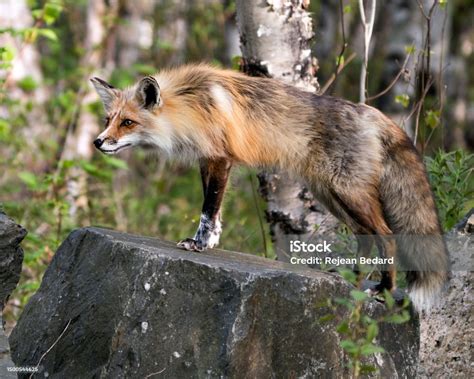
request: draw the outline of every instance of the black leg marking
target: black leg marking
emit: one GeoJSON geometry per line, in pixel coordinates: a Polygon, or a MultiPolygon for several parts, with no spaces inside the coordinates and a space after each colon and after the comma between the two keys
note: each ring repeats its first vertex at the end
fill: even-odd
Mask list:
{"type": "Polygon", "coordinates": [[[215,247],[219,242],[220,235],[222,231],[220,216],[220,210],[232,164],[231,160],[223,159],[210,160],[201,162],[201,174],[203,186],[204,200],[200,222],[199,226],[194,238],[188,238],[178,243],[178,246],[187,250],[201,251],[207,248],[215,247]]]}

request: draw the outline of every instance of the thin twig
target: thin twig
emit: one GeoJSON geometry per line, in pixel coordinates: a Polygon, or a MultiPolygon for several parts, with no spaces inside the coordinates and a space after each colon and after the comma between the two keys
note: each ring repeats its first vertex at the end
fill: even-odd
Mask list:
{"type": "Polygon", "coordinates": [[[366,103],[367,73],[369,52],[370,42],[372,35],[375,18],[376,0],[371,0],[370,18],[367,22],[364,5],[364,0],[359,0],[360,14],[364,30],[364,62],[361,69],[360,86],[360,103],[366,103]]]}
{"type": "Polygon", "coordinates": [[[329,80],[320,92],[323,95],[331,84],[336,82],[338,75],[340,71],[341,64],[343,68],[346,65],[342,63],[343,58],[347,45],[345,33],[344,11],[343,8],[343,0],[339,0],[339,8],[340,18],[342,37],[342,47],[337,59],[335,71],[329,80]]]}
{"type": "Polygon", "coordinates": [[[400,77],[405,71],[408,63],[411,56],[410,52],[406,57],[404,62],[401,68],[390,84],[383,90],[377,94],[373,96],[367,98],[366,101],[369,102],[378,98],[382,96],[392,89],[391,88],[397,83],[397,82],[400,77]]]}
{"type": "MultiPolygon", "coordinates": [[[[421,98],[417,100],[415,104],[412,109],[408,115],[408,116],[403,119],[402,123],[404,123],[408,120],[416,113],[417,109],[422,101],[423,96],[421,96],[421,98]]],[[[425,88],[425,93],[427,93],[432,83],[432,81],[428,82],[428,89],[425,88]]]]}
{"type": "MultiPolygon", "coordinates": [[[[38,370],[42,361],[45,357],[54,347],[59,341],[63,336],[67,330],[71,322],[71,318],[61,333],[55,341],[48,349],[40,358],[40,359],[35,367],[35,370],[38,370]]],[[[33,377],[34,373],[32,373],[29,378],[31,379],[33,377]]]]}
{"type": "MultiPolygon", "coordinates": [[[[445,42],[445,36],[448,10],[446,6],[444,15],[442,28],[441,33],[441,46],[440,59],[438,79],[438,83],[440,94],[439,118],[441,125],[441,142],[444,146],[444,123],[442,122],[442,118],[444,109],[445,101],[445,86],[443,89],[443,66],[444,62],[445,42]]],[[[432,132],[426,142],[427,144],[431,138],[432,132]]]]}
{"type": "Polygon", "coordinates": [[[407,119],[411,117],[416,111],[415,132],[413,142],[416,147],[417,138],[419,129],[419,120],[424,103],[426,97],[430,88],[433,83],[433,81],[430,77],[430,79],[425,88],[425,89],[417,103],[417,105],[407,118],[407,119]]]}
{"type": "Polygon", "coordinates": [[[336,80],[338,75],[342,72],[345,67],[356,57],[356,53],[352,53],[345,61],[344,59],[344,63],[340,65],[338,65],[337,70],[336,72],[332,74],[330,78],[327,81],[319,92],[320,95],[323,95],[336,80]]]}
{"type": "Polygon", "coordinates": [[[429,19],[429,17],[425,12],[424,7],[420,0],[416,0],[421,12],[425,19],[429,19]]]}
{"type": "MultiPolygon", "coordinates": [[[[416,145],[419,132],[419,128],[420,118],[428,91],[433,82],[431,74],[431,19],[439,0],[434,0],[427,14],[420,0],[416,0],[422,14],[426,21],[426,35],[422,53],[421,68],[418,72],[420,78],[421,86],[420,90],[421,96],[418,102],[418,107],[415,108],[416,112],[415,126],[414,143],[416,145]],[[425,79],[425,72],[427,76],[425,79]],[[425,83],[426,78],[427,82],[425,83]]],[[[422,141],[422,154],[425,147],[425,141],[422,141]]]]}

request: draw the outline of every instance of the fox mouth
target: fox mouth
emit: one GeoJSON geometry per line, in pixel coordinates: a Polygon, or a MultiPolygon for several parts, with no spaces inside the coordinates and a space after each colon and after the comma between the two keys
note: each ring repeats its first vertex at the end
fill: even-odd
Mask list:
{"type": "Polygon", "coordinates": [[[114,149],[106,149],[100,148],[100,151],[106,154],[114,154],[127,147],[131,146],[131,143],[129,143],[118,147],[114,149]]]}

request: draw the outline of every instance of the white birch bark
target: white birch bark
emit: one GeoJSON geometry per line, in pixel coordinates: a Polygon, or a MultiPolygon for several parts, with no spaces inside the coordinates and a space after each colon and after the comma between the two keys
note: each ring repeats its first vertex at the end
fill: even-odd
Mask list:
{"type": "MultiPolygon", "coordinates": [[[[253,1],[237,0],[237,18],[241,40],[241,47],[245,64],[267,72],[270,76],[294,85],[304,90],[315,92],[318,88],[318,83],[314,75],[316,60],[312,57],[309,42],[313,36],[312,23],[309,13],[305,10],[310,1],[305,0],[289,1],[270,0],[264,1],[253,1]]],[[[275,249],[279,260],[288,261],[290,256],[288,248],[290,240],[309,240],[315,232],[316,226],[320,226],[317,233],[323,234],[333,231],[337,222],[329,213],[316,203],[311,195],[303,185],[290,178],[287,173],[272,173],[266,172],[259,175],[261,192],[267,202],[267,220],[269,221],[275,249]]]]}

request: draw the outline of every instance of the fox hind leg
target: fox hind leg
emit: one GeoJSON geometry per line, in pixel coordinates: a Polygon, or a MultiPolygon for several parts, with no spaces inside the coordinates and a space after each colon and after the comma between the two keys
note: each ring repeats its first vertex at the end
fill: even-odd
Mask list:
{"type": "MultiPolygon", "coordinates": [[[[382,292],[386,289],[393,292],[396,288],[396,268],[395,264],[385,264],[384,270],[382,271],[382,275],[381,282],[376,287],[376,292],[382,292]]],[[[382,236],[378,235],[376,241],[377,247],[379,251],[380,256],[384,258],[395,258],[397,246],[394,237],[390,235],[386,235],[382,236]]]]}
{"type": "MultiPolygon", "coordinates": [[[[360,227],[352,228],[354,233],[358,233],[361,230],[372,235],[377,247],[380,256],[384,258],[395,258],[397,246],[394,237],[383,216],[382,206],[379,201],[377,194],[371,194],[370,192],[356,191],[352,189],[350,193],[332,192],[333,201],[337,202],[340,208],[344,210],[344,214],[349,220],[348,226],[357,225],[360,227]]],[[[382,272],[382,279],[380,283],[375,289],[376,293],[381,292],[385,289],[392,291],[396,289],[396,272],[395,263],[385,265],[382,272]]],[[[370,239],[365,239],[358,238],[358,253],[359,257],[363,254],[368,254],[372,246],[370,239]]]]}
{"type": "Polygon", "coordinates": [[[220,215],[220,211],[232,164],[231,160],[229,159],[202,160],[200,163],[201,176],[204,196],[204,201],[198,230],[193,238],[186,238],[178,243],[178,247],[188,250],[197,251],[201,251],[207,248],[213,248],[218,244],[222,230],[220,215]]]}

